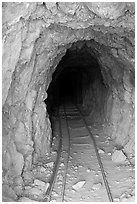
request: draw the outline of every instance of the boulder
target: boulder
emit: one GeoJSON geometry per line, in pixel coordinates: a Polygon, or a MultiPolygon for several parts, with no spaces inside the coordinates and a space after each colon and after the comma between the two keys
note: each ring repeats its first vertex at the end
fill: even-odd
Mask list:
{"type": "Polygon", "coordinates": [[[113,154],[112,155],[112,161],[118,164],[122,164],[125,163],[125,162],[127,158],[122,151],[123,150],[115,150],[113,154]]]}

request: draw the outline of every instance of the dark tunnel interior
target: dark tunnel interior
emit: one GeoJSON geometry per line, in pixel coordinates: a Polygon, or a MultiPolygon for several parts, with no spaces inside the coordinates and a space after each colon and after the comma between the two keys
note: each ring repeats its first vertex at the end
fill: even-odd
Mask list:
{"type": "MultiPolygon", "coordinates": [[[[47,105],[47,108],[49,115],[54,114],[54,112],[58,106],[64,103],[66,104],[71,103],[82,105],[86,99],[85,95],[91,93],[89,92],[93,92],[92,90],[92,86],[96,80],[99,80],[101,85],[106,86],[104,84],[102,75],[101,70],[96,58],[92,56],[89,52],[87,47],[85,45],[85,47],[79,50],[68,50],[56,68],[56,69],[52,76],[52,80],[47,91],[48,95],[47,99],[45,101],[47,105]]],[[[95,93],[93,93],[93,97],[96,98],[95,93]]]]}
{"type": "Polygon", "coordinates": [[[59,98],[61,102],[66,101],[66,102],[69,101],[74,101],[76,99],[76,95],[77,95],[81,96],[81,92],[80,94],[81,88],[81,73],[76,71],[66,70],[60,75],[60,77],[58,79],[57,84],[59,91],[59,98]]]}

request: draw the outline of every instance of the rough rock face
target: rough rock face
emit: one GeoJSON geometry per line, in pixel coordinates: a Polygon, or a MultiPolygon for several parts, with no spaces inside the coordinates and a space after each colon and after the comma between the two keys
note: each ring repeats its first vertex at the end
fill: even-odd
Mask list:
{"type": "Polygon", "coordinates": [[[104,93],[100,88],[100,82],[96,80],[87,95],[84,91],[85,102],[85,106],[90,108],[96,104],[108,125],[107,130],[116,143],[123,146],[123,150],[130,160],[134,157],[134,61],[134,48],[135,44],[134,39],[135,30],[134,11],[135,3],[123,3],[119,2],[111,3],[68,3],[55,2],[51,3],[44,3],[3,3],[3,60],[3,82],[2,80],[3,94],[2,98],[3,104],[3,170],[5,178],[11,179],[17,176],[21,176],[24,171],[29,171],[33,162],[39,157],[43,157],[48,153],[50,144],[51,132],[50,123],[44,101],[47,97],[47,89],[52,79],[52,75],[60,61],[68,49],[83,49],[84,45],[92,57],[96,58],[100,65],[104,83],[107,88],[104,93]],[[92,94],[94,97],[94,101],[90,101],[92,94]]]}

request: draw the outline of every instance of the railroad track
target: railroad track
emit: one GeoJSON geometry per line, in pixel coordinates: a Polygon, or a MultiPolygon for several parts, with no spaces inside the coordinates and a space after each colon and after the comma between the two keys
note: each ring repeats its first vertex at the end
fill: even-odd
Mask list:
{"type": "MultiPolygon", "coordinates": [[[[99,165],[100,171],[100,179],[102,179],[102,183],[104,183],[101,191],[104,197],[104,193],[107,200],[108,201],[113,202],[113,198],[111,192],[106,176],[102,162],[99,154],[98,151],[97,145],[93,135],[92,134],[85,119],[78,108],[79,107],[73,106],[65,108],[65,106],[62,106],[59,111],[58,117],[59,125],[59,131],[60,139],[58,147],[57,158],[54,167],[53,173],[51,178],[49,187],[46,193],[46,197],[45,202],[55,201],[59,202],[70,201],[66,198],[73,194],[71,193],[67,193],[67,192],[74,183],[73,178],[74,174],[74,172],[71,177],[72,167],[72,160],[76,149],[79,155],[81,153],[81,149],[84,149],[85,154],[87,154],[91,153],[92,157],[94,153],[94,162],[88,158],[89,161],[98,167],[99,165]]],[[[79,191],[78,194],[73,188],[73,193],[77,193],[75,197],[81,196],[80,195],[79,191]]],[[[80,178],[83,176],[82,172],[80,178]]],[[[88,189],[90,187],[90,183],[89,181],[89,185],[88,189]]],[[[77,162],[73,162],[74,165],[77,162]]],[[[75,180],[77,178],[75,177],[74,177],[75,180]]],[[[77,201],[79,200],[75,200],[73,201],[77,201]]],[[[78,172],[77,175],[79,176],[78,172]]],[[[84,195],[84,190],[83,193],[84,195]]],[[[90,199],[90,195],[89,198],[90,199]]]]}

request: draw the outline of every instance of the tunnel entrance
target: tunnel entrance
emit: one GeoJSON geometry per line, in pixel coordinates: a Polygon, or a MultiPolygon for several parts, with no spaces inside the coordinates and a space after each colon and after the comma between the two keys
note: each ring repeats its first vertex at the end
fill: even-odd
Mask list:
{"type": "Polygon", "coordinates": [[[76,44],[83,43],[83,46],[79,48],[74,45],[66,52],[65,56],[63,56],[56,69],[52,76],[52,80],[47,91],[49,97],[45,101],[49,115],[53,115],[58,106],[62,105],[63,103],[67,104],[69,103],[73,103],[81,106],[84,114],[89,114],[94,109],[99,110],[103,108],[102,99],[100,101],[100,94],[102,91],[106,93],[107,89],[104,83],[102,75],[100,66],[96,58],[87,47],[84,42],[78,42],[76,44]]]}
{"type": "MultiPolygon", "coordinates": [[[[104,165],[109,164],[106,168],[106,176],[114,181],[110,181],[115,201],[121,201],[135,195],[134,175],[135,155],[135,53],[135,6],[134,2],[90,2],[29,2],[19,2],[2,3],[2,32],[3,40],[2,81],[2,166],[3,194],[5,201],[21,201],[30,202],[30,198],[34,201],[45,202],[45,193],[50,183],[50,180],[57,154],[57,146],[53,148],[59,141],[58,125],[60,118],[63,122],[64,117],[62,104],[76,103],[81,108],[82,116],[84,115],[90,129],[98,143],[98,149],[104,162],[104,165]],[[56,117],[56,111],[60,105],[60,117],[56,117]],[[57,139],[52,141],[53,134],[57,139]],[[51,157],[49,165],[49,153],[51,157]]],[[[95,177],[94,171],[99,176],[98,167],[93,171],[89,164],[95,166],[94,160],[90,155],[91,163],[88,159],[90,154],[86,152],[85,144],[89,147],[89,141],[85,142],[86,134],[84,132],[80,143],[77,139],[70,144],[78,146],[83,145],[83,151],[74,154],[71,160],[78,167],[84,162],[82,169],[85,176],[79,174],[80,170],[76,171],[79,175],[69,174],[72,181],[84,179],[85,182],[93,180],[100,182],[102,178],[95,177]],[[74,162],[79,159],[80,154],[83,159],[77,163],[74,162]],[[81,155],[85,150],[85,158],[81,155]],[[87,179],[87,172],[89,176],[87,179]]],[[[104,198],[101,183],[85,183],[83,188],[78,195],[83,196],[84,201],[94,201],[94,197],[88,200],[87,192],[89,196],[97,194],[96,187],[100,186],[102,193],[98,198],[104,198]],[[84,187],[89,185],[90,189],[84,187]]],[[[77,135],[81,137],[82,128],[79,121],[74,121],[78,117],[74,114],[74,120],[72,120],[68,110],[69,129],[79,131],[77,135]]],[[[70,196],[75,195],[71,201],[82,201],[80,197],[77,200],[74,188],[70,193],[70,196]]],[[[70,182],[70,186],[65,187],[67,190],[75,184],[70,182]]],[[[65,139],[66,130],[64,130],[63,139],[65,139]]],[[[58,185],[63,187],[63,182],[58,185]]],[[[58,188],[60,192],[62,195],[62,190],[58,188]]],[[[75,150],[70,153],[76,152],[75,150]]]]}
{"type": "MultiPolygon", "coordinates": [[[[118,114],[116,110],[118,101],[116,96],[112,97],[114,94],[112,87],[112,80],[115,86],[115,81],[108,76],[112,76],[111,71],[107,69],[107,76],[108,77],[104,78],[106,66],[104,69],[104,64],[100,64],[98,60],[97,55],[94,55],[94,50],[89,49],[83,42],[83,46],[79,47],[72,46],[66,53],[57,66],[55,71],[52,76],[52,80],[47,91],[49,97],[46,99],[47,109],[51,123],[51,127],[53,132],[51,142],[51,148],[54,149],[54,145],[58,137],[56,134],[57,130],[56,127],[58,123],[58,117],[51,117],[58,112],[58,107],[62,106],[59,118],[59,127],[61,126],[61,134],[59,131],[58,135],[62,135],[61,136],[63,143],[62,149],[66,151],[69,154],[73,155],[73,162],[77,166],[73,167],[77,169],[77,168],[82,165],[84,160],[86,161],[90,154],[86,152],[88,148],[91,150],[95,149],[89,145],[91,145],[90,141],[88,137],[89,135],[86,131],[82,118],[86,118],[86,123],[89,128],[89,133],[93,134],[93,141],[97,141],[97,148],[98,156],[102,154],[106,155],[100,159],[105,163],[107,160],[108,166],[112,166],[114,164],[110,162],[120,163],[126,164],[126,153],[123,153],[123,145],[115,145],[115,151],[113,154],[112,151],[112,127],[110,129],[110,136],[108,133],[109,121],[105,121],[108,123],[108,127],[104,121],[107,113],[107,117],[112,111],[112,116],[114,121],[118,114]],[[78,110],[75,106],[68,106],[71,104],[75,104],[78,106],[78,110]],[[109,156],[113,155],[112,156],[112,161],[110,160],[109,156]],[[113,108],[113,104],[116,104],[116,108],[113,108]],[[60,125],[60,121],[62,121],[63,126],[60,125]],[[90,117],[82,117],[86,115],[90,117]],[[65,110],[63,107],[65,103],[65,110]],[[84,153],[85,151],[85,157],[83,157],[84,153]],[[68,129],[70,131],[65,131],[68,129]]],[[[119,172],[117,174],[115,168],[109,172],[115,172],[114,175],[115,180],[119,172]]],[[[93,164],[95,160],[92,160],[91,164],[93,164]]],[[[87,166],[85,162],[84,167],[87,166]]],[[[90,162],[87,162],[88,166],[90,162]]],[[[89,168],[87,172],[90,172],[89,168]]],[[[118,68],[120,69],[120,65],[118,68]]],[[[123,172],[121,175],[123,176],[123,172]]],[[[110,67],[111,70],[111,64],[110,67]]]]}

